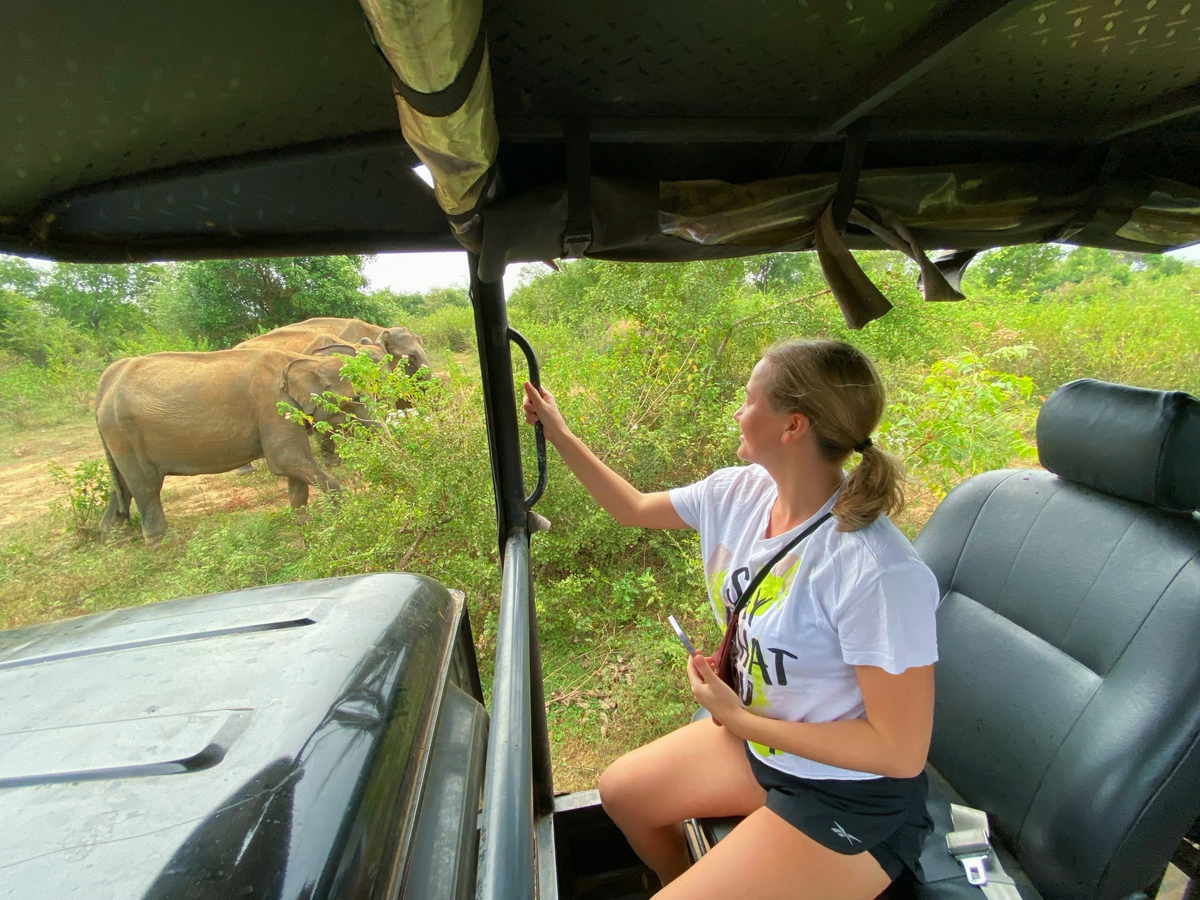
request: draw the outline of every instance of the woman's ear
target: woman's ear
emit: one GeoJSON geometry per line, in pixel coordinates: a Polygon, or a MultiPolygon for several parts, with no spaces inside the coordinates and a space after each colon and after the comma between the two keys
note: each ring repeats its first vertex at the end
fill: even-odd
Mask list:
{"type": "Polygon", "coordinates": [[[801,413],[792,413],[787,416],[787,420],[781,438],[782,442],[786,444],[796,443],[810,431],[810,420],[801,413]]]}

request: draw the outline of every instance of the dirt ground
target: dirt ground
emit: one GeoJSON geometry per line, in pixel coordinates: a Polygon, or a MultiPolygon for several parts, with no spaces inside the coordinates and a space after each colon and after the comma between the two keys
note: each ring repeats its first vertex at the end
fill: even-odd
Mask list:
{"type": "MultiPolygon", "coordinates": [[[[0,510],[0,532],[29,523],[46,514],[52,501],[65,495],[64,489],[53,483],[49,474],[49,463],[54,462],[69,470],[84,460],[104,458],[94,421],[89,417],[46,428],[0,429],[0,495],[6,498],[0,510]]],[[[167,519],[204,513],[287,504],[287,487],[284,479],[278,479],[279,491],[274,499],[263,488],[260,479],[228,472],[214,475],[170,476],[165,480],[162,498],[167,519]]]]}

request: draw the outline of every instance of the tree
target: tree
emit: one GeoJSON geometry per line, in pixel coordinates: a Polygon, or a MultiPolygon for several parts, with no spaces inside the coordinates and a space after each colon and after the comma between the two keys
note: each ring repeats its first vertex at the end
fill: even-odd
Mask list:
{"type": "Polygon", "coordinates": [[[215,346],[229,346],[253,334],[314,317],[325,316],[361,318],[370,321],[386,315],[386,311],[361,291],[366,284],[361,256],[318,257],[218,260],[180,264],[173,283],[160,302],[160,314],[164,325],[176,328],[194,338],[203,338],[215,346]]]}
{"type": "Polygon", "coordinates": [[[1049,244],[1024,244],[993,249],[979,255],[967,271],[968,277],[981,283],[985,288],[1010,293],[1022,293],[1038,296],[1064,282],[1061,263],[1067,252],[1061,245],[1049,244]]]}
{"type": "Polygon", "coordinates": [[[1128,255],[1114,252],[1106,249],[1083,247],[1076,247],[1070,251],[1062,261],[1060,268],[1063,282],[1079,283],[1089,278],[1106,278],[1117,284],[1128,284],[1132,274],[1128,255]]]}
{"type": "Polygon", "coordinates": [[[28,298],[33,298],[40,288],[44,277],[43,273],[25,260],[19,257],[4,255],[0,255],[0,290],[7,290],[28,298]]]}
{"type": "Polygon", "coordinates": [[[151,265],[96,264],[63,263],[55,266],[37,292],[37,300],[75,326],[89,329],[94,333],[138,330],[146,324],[147,318],[144,298],[162,276],[162,267],[151,265]]]}
{"type": "Polygon", "coordinates": [[[427,316],[446,306],[457,307],[469,307],[470,303],[467,288],[459,286],[436,287],[424,293],[418,292],[397,293],[388,289],[381,289],[369,295],[370,299],[381,307],[392,311],[390,324],[405,324],[408,319],[427,316]]]}
{"type": "Polygon", "coordinates": [[[764,293],[775,289],[788,290],[797,290],[803,293],[811,293],[823,289],[825,284],[815,252],[792,252],[768,254],[745,258],[746,279],[764,293]]]}
{"type": "Polygon", "coordinates": [[[411,317],[421,315],[420,311],[424,301],[424,295],[419,292],[412,292],[400,293],[385,288],[373,292],[369,295],[371,300],[382,308],[390,310],[392,317],[411,317]]]}
{"type": "Polygon", "coordinates": [[[1180,274],[1184,271],[1185,264],[1182,259],[1164,254],[1143,254],[1137,261],[1146,272],[1155,280],[1180,274]]]}

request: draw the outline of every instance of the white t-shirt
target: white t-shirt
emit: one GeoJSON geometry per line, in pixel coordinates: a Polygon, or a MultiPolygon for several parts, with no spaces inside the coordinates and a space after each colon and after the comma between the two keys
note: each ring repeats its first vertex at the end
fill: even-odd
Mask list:
{"type": "MultiPolygon", "coordinates": [[[[935,613],[941,595],[936,579],[904,535],[883,515],[870,525],[854,532],[839,531],[832,517],[792,550],[769,572],[740,616],[734,663],[740,671],[744,705],[758,714],[779,720],[820,723],[864,717],[864,706],[854,670],[855,665],[878,666],[893,674],[937,660],[935,613]]],[[[783,534],[763,539],[777,491],[774,481],[760,465],[721,469],[698,483],[669,491],[673,506],[685,523],[699,531],[707,588],[718,621],[723,629],[741,591],[777,551],[833,506],[836,493],[815,516],[783,534]]],[[[863,780],[879,776],[823,764],[752,742],[751,749],[764,763],[794,775],[812,779],[863,780]]]]}

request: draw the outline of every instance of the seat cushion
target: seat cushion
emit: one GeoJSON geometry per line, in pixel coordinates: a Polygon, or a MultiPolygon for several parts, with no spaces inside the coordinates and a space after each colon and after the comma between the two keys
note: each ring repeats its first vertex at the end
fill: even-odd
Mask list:
{"type": "MultiPolygon", "coordinates": [[[[933,766],[926,766],[930,790],[926,808],[934,824],[934,830],[927,839],[920,859],[921,871],[918,879],[902,876],[881,896],[886,900],[985,900],[981,890],[967,882],[962,866],[946,850],[946,835],[953,830],[950,803],[965,804],[963,798],[933,766]]],[[[1042,900],[1041,896],[1010,852],[993,837],[993,852],[1014,883],[1023,900],[1042,900]]],[[[708,845],[714,846],[731,832],[741,821],[741,817],[722,817],[700,820],[699,824],[708,845]]]]}
{"type": "MultiPolygon", "coordinates": [[[[883,896],[890,900],[985,900],[982,891],[967,881],[963,867],[949,853],[946,846],[946,836],[953,830],[950,803],[967,805],[959,794],[933,766],[926,766],[930,789],[927,808],[935,828],[927,839],[920,859],[921,871],[918,881],[904,878],[898,880],[883,896]]],[[[1013,881],[1023,900],[1041,900],[1041,896],[1014,857],[993,834],[993,853],[1013,881]]]]}

